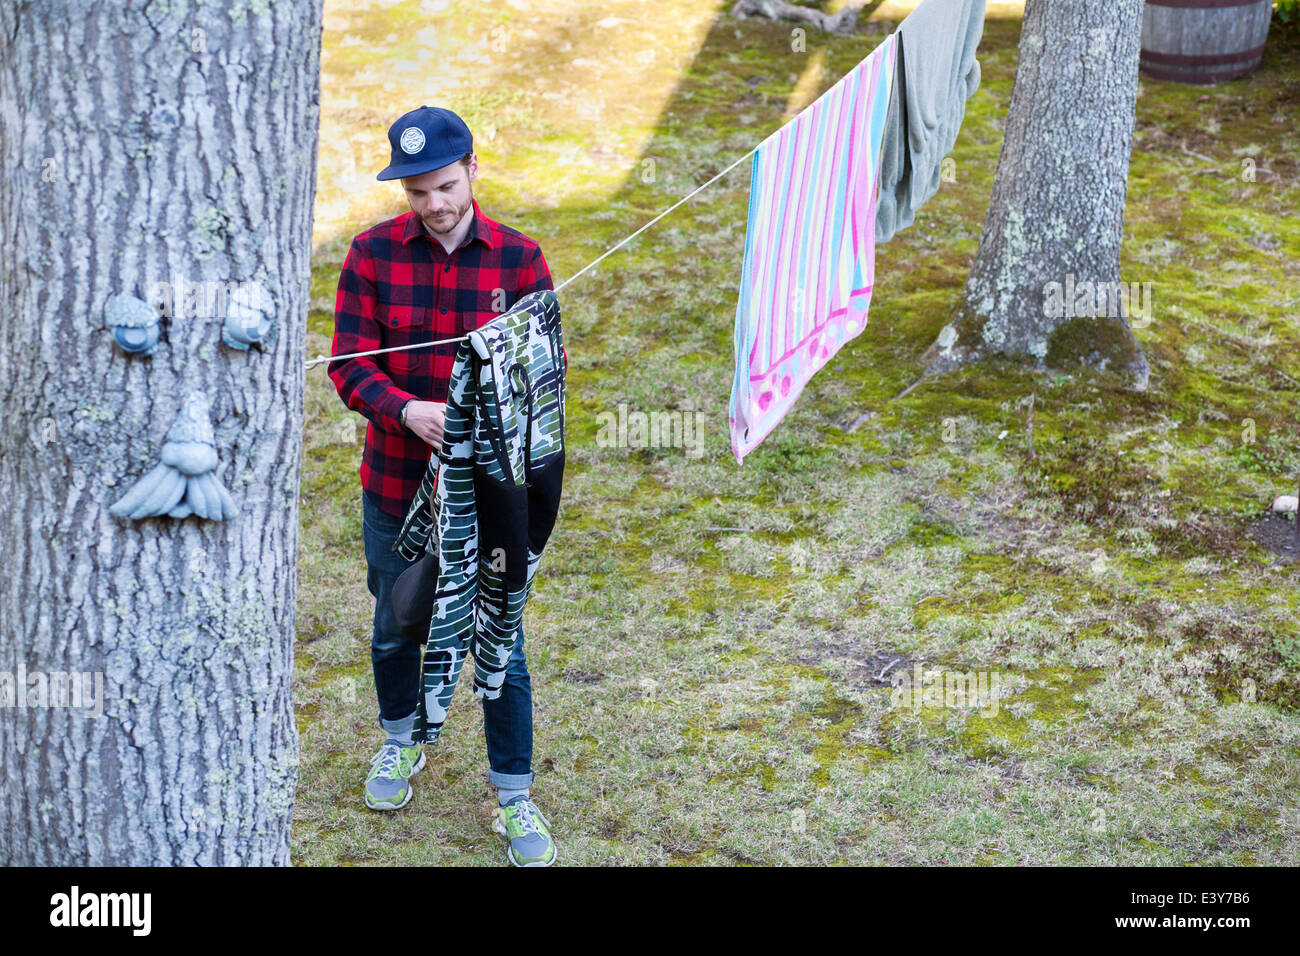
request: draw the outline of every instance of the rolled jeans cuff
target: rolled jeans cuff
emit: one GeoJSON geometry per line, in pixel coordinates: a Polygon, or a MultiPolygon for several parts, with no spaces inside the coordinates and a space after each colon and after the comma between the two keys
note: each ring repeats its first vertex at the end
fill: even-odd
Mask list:
{"type": "Polygon", "coordinates": [[[535,774],[531,771],[526,774],[503,774],[489,769],[488,777],[490,784],[499,789],[513,789],[520,790],[530,788],[535,778],[535,774]]]}

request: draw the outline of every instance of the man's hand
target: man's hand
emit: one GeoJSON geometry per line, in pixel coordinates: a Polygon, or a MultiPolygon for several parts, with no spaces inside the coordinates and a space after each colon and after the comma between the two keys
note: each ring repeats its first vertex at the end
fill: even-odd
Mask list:
{"type": "Polygon", "coordinates": [[[406,427],[433,447],[436,452],[442,448],[447,403],[413,400],[406,406],[406,427]]]}

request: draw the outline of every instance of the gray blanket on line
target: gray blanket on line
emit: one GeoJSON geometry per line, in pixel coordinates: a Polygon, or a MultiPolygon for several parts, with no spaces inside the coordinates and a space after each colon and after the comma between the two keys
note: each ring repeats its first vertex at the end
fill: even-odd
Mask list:
{"type": "Polygon", "coordinates": [[[974,55],[983,31],[985,0],[925,0],[899,24],[899,56],[882,145],[875,242],[882,243],[913,222],[916,211],[939,190],[942,160],[954,145],[964,117],[965,103],[979,86],[980,66],[974,55]]]}

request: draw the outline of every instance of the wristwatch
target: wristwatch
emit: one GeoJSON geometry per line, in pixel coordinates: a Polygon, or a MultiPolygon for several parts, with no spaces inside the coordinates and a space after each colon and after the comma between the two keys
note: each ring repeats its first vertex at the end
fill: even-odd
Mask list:
{"type": "Polygon", "coordinates": [[[399,413],[399,421],[402,426],[406,428],[406,418],[407,408],[412,400],[408,400],[402,407],[399,413]]]}

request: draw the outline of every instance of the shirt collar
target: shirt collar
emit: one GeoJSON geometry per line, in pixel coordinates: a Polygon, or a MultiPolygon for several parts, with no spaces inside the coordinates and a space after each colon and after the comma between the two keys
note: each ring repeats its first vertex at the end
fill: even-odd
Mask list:
{"type": "MultiPolygon", "coordinates": [[[[481,213],[476,198],[471,200],[473,210],[471,227],[459,248],[463,248],[476,238],[480,240],[490,249],[495,248],[493,238],[492,221],[481,213]]],[[[425,230],[419,217],[413,211],[406,214],[408,218],[403,231],[402,240],[403,246],[419,236],[433,242],[433,238],[425,230]]]]}

